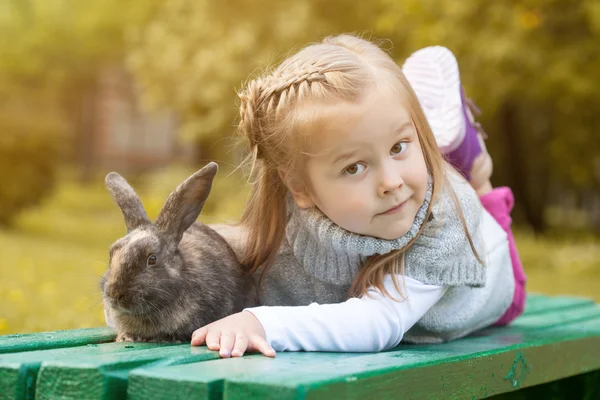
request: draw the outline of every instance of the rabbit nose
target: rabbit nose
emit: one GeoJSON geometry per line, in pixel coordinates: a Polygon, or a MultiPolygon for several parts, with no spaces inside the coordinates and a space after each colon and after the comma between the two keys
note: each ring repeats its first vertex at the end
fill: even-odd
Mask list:
{"type": "Polygon", "coordinates": [[[119,294],[115,296],[115,300],[118,304],[122,305],[125,299],[125,296],[123,294],[119,294]]]}
{"type": "Polygon", "coordinates": [[[116,293],[114,288],[109,288],[107,291],[106,295],[110,303],[114,305],[119,303],[122,302],[124,295],[121,293],[116,293]]]}

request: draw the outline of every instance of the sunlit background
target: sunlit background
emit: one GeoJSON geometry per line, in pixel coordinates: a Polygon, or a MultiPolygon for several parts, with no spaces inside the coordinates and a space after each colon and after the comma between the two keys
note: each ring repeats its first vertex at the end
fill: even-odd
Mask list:
{"type": "Polygon", "coordinates": [[[589,296],[600,299],[600,2],[589,0],[567,1],[540,0],[492,2],[488,1],[384,0],[356,1],[327,0],[261,1],[171,0],[4,0],[0,5],[0,334],[97,326],[104,324],[98,282],[106,267],[109,245],[126,232],[120,212],[103,186],[103,178],[111,169],[120,172],[136,187],[152,219],[156,216],[169,192],[191,173],[213,159],[222,166],[201,221],[235,221],[241,212],[248,189],[241,172],[234,170],[243,152],[234,139],[237,110],[236,92],[245,80],[303,45],[333,33],[354,32],[376,40],[386,39],[383,45],[398,63],[420,47],[437,43],[449,47],[458,58],[466,90],[482,109],[481,121],[490,137],[487,144],[495,163],[494,185],[510,185],[516,196],[515,220],[517,243],[529,278],[528,291],[589,296]]]}

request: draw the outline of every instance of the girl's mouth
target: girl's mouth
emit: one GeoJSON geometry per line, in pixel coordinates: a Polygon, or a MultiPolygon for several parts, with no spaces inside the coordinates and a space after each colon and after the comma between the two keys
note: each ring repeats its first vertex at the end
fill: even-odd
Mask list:
{"type": "Polygon", "coordinates": [[[408,201],[409,200],[406,200],[398,205],[384,212],[379,214],[380,215],[388,215],[397,213],[403,210],[405,207],[408,201]]]}

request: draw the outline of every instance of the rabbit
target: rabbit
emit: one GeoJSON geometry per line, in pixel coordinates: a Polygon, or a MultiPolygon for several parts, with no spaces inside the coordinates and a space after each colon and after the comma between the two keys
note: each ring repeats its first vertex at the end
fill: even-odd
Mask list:
{"type": "Polygon", "coordinates": [[[217,163],[211,162],[184,181],[169,196],[154,224],[149,219],[138,196],[125,179],[113,171],[106,176],[105,183],[123,214],[128,234],[111,245],[108,269],[100,281],[106,312],[111,323],[117,332],[117,341],[183,342],[190,340],[193,331],[207,324],[257,304],[254,281],[251,275],[245,272],[225,239],[209,226],[196,221],[210,192],[212,183],[218,169],[217,163]]]}

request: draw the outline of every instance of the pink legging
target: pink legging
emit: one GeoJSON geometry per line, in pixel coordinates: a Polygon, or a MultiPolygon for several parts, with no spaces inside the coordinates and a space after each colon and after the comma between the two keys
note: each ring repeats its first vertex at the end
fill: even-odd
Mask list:
{"type": "Polygon", "coordinates": [[[524,310],[526,295],[525,289],[526,277],[517,250],[511,228],[511,224],[512,220],[510,214],[514,204],[514,199],[512,191],[507,187],[498,187],[480,198],[482,205],[495,219],[508,235],[509,248],[515,282],[515,290],[512,303],[506,311],[494,325],[507,325],[520,315],[524,310]]]}

